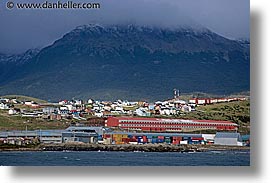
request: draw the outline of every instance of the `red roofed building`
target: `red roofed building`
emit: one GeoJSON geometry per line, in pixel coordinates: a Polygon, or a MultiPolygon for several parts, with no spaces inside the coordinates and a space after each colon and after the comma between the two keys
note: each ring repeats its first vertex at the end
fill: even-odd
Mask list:
{"type": "Polygon", "coordinates": [[[177,119],[173,119],[151,118],[143,118],[123,117],[108,117],[107,122],[106,120],[105,126],[110,127],[119,127],[125,129],[137,130],[144,131],[167,132],[180,132],[187,131],[204,130],[208,129],[215,130],[222,130],[231,131],[236,130],[238,129],[238,125],[232,122],[228,121],[206,120],[197,120],[177,119]]]}

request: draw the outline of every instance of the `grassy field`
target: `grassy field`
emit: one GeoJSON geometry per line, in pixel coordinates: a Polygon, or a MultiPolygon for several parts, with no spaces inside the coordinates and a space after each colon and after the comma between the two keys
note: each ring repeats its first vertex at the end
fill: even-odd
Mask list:
{"type": "Polygon", "coordinates": [[[13,130],[26,130],[26,128],[29,130],[48,129],[64,129],[70,125],[70,122],[68,121],[62,120],[64,121],[53,121],[41,119],[36,119],[28,117],[14,116],[9,116],[7,110],[0,110],[0,131],[13,130]]]}
{"type": "Polygon", "coordinates": [[[237,130],[243,134],[249,134],[250,132],[250,102],[249,100],[247,101],[237,101],[225,103],[214,104],[212,105],[200,106],[196,107],[197,111],[193,112],[185,113],[184,116],[185,119],[198,119],[217,120],[226,120],[231,121],[238,124],[239,126],[239,130],[237,130]]]}

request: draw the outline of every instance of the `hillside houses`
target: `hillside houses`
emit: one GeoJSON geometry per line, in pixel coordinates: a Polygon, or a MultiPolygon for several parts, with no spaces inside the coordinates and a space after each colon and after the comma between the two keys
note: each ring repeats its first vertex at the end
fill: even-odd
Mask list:
{"type": "Polygon", "coordinates": [[[218,103],[222,103],[236,101],[243,101],[248,99],[245,97],[230,97],[228,98],[195,98],[189,99],[189,103],[192,104],[201,105],[205,105],[218,103]]]}
{"type": "Polygon", "coordinates": [[[191,112],[196,110],[196,105],[203,105],[215,103],[235,101],[238,100],[247,100],[243,97],[244,98],[205,98],[204,99],[196,98],[191,99],[187,102],[178,98],[171,99],[162,101],[151,102],[151,103],[144,101],[129,101],[125,100],[107,101],[100,101],[92,99],[88,99],[87,101],[79,100],[62,100],[56,103],[48,103],[40,104],[33,101],[19,101],[16,99],[0,99],[0,109],[5,110],[9,110],[6,112],[10,115],[21,115],[22,117],[26,117],[41,118],[47,120],[86,120],[91,117],[106,118],[110,116],[135,116],[139,117],[162,116],[177,116],[182,115],[187,112],[191,112]],[[21,106],[18,110],[17,106],[21,106]]]}
{"type": "Polygon", "coordinates": [[[20,115],[23,117],[34,117],[51,120],[71,119],[82,120],[86,120],[85,116],[105,117],[122,115],[129,116],[143,116],[162,115],[167,116],[172,115],[176,115],[182,112],[191,112],[191,107],[184,100],[173,99],[165,101],[158,101],[154,103],[150,103],[143,101],[129,101],[125,100],[107,101],[99,101],[91,99],[86,101],[80,100],[62,100],[57,103],[39,104],[33,101],[21,101],[6,99],[1,99],[0,109],[11,109],[8,112],[9,115],[20,115]],[[22,106],[22,110],[14,110],[16,109],[10,106],[15,103],[22,106]]]}
{"type": "Polygon", "coordinates": [[[10,108],[12,105],[12,103],[10,103],[10,100],[5,98],[0,98],[0,109],[4,110],[9,109],[10,109],[10,108]]]}

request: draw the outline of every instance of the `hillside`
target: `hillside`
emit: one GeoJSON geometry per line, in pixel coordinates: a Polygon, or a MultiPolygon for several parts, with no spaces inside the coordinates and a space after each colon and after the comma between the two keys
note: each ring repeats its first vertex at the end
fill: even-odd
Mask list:
{"type": "Polygon", "coordinates": [[[130,100],[159,100],[168,98],[173,95],[173,89],[176,88],[183,92],[204,92],[222,95],[249,90],[249,66],[249,47],[240,42],[227,39],[206,29],[195,30],[184,28],[172,29],[131,25],[111,25],[107,26],[93,25],[87,25],[78,27],[50,45],[28,59],[21,64],[17,65],[8,64],[9,68],[0,75],[0,95],[14,94],[29,95],[47,100],[55,100],[77,98],[85,99],[90,98],[105,100],[125,99],[130,100]]]}
{"type": "Polygon", "coordinates": [[[215,104],[203,106],[199,106],[195,109],[198,111],[186,113],[185,114],[184,118],[187,119],[196,119],[217,120],[226,120],[231,121],[239,125],[239,130],[237,130],[243,134],[250,134],[250,102],[249,100],[247,101],[239,101],[224,103],[215,104]]]}
{"type": "Polygon", "coordinates": [[[43,130],[50,129],[63,129],[67,128],[70,124],[69,122],[65,121],[46,121],[42,119],[38,119],[27,117],[22,117],[18,115],[12,116],[8,115],[8,114],[7,110],[0,110],[0,131],[13,130],[21,130],[23,131],[27,129],[28,130],[34,130],[45,129],[43,130]]]}
{"type": "Polygon", "coordinates": [[[33,101],[37,103],[46,103],[47,101],[40,99],[28,96],[18,95],[7,95],[3,96],[0,96],[0,98],[16,99],[19,101],[33,101]]]}

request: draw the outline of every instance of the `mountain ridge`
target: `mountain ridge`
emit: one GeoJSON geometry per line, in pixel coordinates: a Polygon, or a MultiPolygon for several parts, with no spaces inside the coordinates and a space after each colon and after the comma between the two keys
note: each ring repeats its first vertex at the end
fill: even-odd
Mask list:
{"type": "Polygon", "coordinates": [[[173,88],[178,88],[184,92],[206,92],[224,94],[249,90],[249,47],[243,45],[237,41],[227,39],[206,29],[202,31],[183,29],[170,29],[131,25],[125,26],[118,25],[114,26],[84,25],[65,34],[61,39],[57,40],[51,45],[43,49],[27,62],[16,69],[16,72],[8,73],[0,76],[0,94],[26,94],[45,99],[57,99],[78,97],[87,98],[118,99],[123,97],[131,99],[159,99],[166,98],[171,95],[173,88]],[[5,80],[4,77],[12,79],[5,80]]]}

